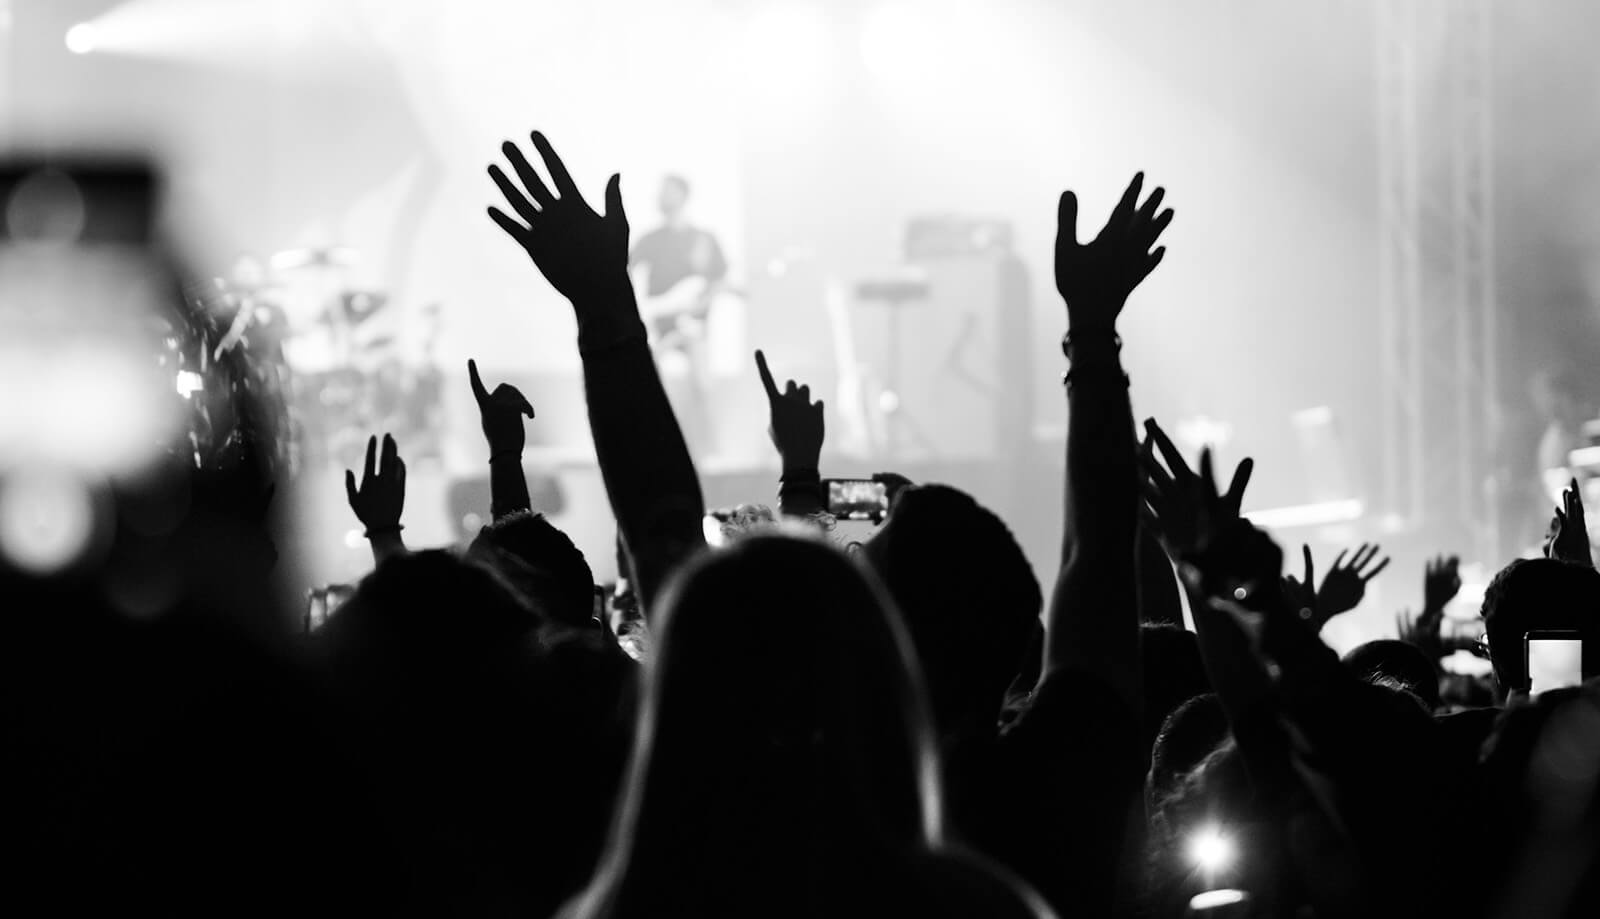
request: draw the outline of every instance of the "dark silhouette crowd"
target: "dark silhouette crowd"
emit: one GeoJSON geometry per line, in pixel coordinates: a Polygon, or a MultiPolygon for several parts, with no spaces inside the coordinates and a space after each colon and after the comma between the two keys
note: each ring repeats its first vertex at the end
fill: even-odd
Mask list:
{"type": "Polygon", "coordinates": [[[1600,587],[1575,486],[1558,512],[1544,558],[1511,561],[1486,589],[1481,643],[1443,634],[1444,611],[1462,585],[1455,557],[1428,562],[1422,611],[1340,658],[1318,635],[1326,622],[1355,608],[1388,561],[1364,544],[1320,574],[1308,549],[1287,578],[1283,549],[1240,513],[1254,464],[1246,459],[1221,484],[1210,451],[1186,457],[1154,420],[1136,423],[1117,320],[1164,255],[1165,191],[1136,175],[1100,229],[1083,231],[1074,193],[1060,195],[1053,275],[1065,309],[1062,387],[1067,430],[1059,565],[1041,586],[1006,522],[959,488],[891,477],[888,516],[853,552],[829,539],[823,472],[824,405],[755,354],[782,471],[775,505],[708,547],[701,484],[654,361],[629,277],[629,225],[615,174],[592,207],[545,136],[532,133],[537,164],[512,142],[488,173],[506,200],[487,213],[574,310],[590,429],[617,533],[626,600],[599,587],[585,555],[531,503],[522,457],[535,400],[466,368],[488,449],[493,521],[461,549],[409,549],[402,538],[406,472],[400,443],[374,437],[345,490],[374,555],[374,569],[316,630],[299,635],[274,608],[273,548],[260,537],[271,494],[245,474],[211,481],[176,463],[149,473],[183,491],[182,520],[155,533],[124,512],[100,579],[5,574],[8,634],[1,664],[10,914],[686,917],[1596,917],[1600,903],[1600,656],[1585,654],[1579,686],[1531,686],[1527,636],[1560,633],[1600,648],[1600,587]],[[1491,660],[1492,681],[1446,673],[1440,662],[1462,650],[1491,660]],[[119,598],[168,583],[159,612],[131,617],[119,598]]]}

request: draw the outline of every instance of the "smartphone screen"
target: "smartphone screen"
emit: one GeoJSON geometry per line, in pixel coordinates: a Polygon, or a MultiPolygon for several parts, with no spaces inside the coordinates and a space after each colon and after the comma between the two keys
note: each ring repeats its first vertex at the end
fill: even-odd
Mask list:
{"type": "Polygon", "coordinates": [[[1536,695],[1549,690],[1579,686],[1583,681],[1583,644],[1578,632],[1572,631],[1534,631],[1526,634],[1526,663],[1530,684],[1530,694],[1536,695]]]}
{"type": "Polygon", "coordinates": [[[308,634],[320,628],[355,592],[355,586],[348,584],[330,584],[324,587],[313,589],[307,592],[307,602],[303,622],[303,631],[308,634]]]}
{"type": "Polygon", "coordinates": [[[866,479],[824,479],[828,495],[828,512],[837,518],[881,520],[887,513],[888,507],[887,484],[866,479]]]}

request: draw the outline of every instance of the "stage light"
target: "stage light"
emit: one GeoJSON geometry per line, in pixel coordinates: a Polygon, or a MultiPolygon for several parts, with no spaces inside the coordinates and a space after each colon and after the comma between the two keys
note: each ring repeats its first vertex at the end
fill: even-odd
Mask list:
{"type": "Polygon", "coordinates": [[[88,23],[79,23],[72,26],[66,31],[64,40],[67,48],[72,53],[81,55],[90,53],[96,48],[96,36],[94,26],[88,23]]]}
{"type": "Polygon", "coordinates": [[[1236,855],[1234,843],[1214,825],[1207,825],[1193,834],[1189,841],[1188,851],[1190,858],[1200,869],[1208,874],[1213,874],[1230,866],[1236,855]]]}

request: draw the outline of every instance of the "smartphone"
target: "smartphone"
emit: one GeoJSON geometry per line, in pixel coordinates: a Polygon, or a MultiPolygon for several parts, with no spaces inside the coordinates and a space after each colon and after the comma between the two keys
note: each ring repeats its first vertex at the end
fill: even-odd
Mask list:
{"type": "Polygon", "coordinates": [[[1583,681],[1583,643],[1579,631],[1555,630],[1528,631],[1525,635],[1526,671],[1529,677],[1530,695],[1537,695],[1548,690],[1580,686],[1583,681]]]}
{"type": "Polygon", "coordinates": [[[869,479],[841,479],[829,478],[822,480],[828,495],[827,511],[836,518],[881,521],[887,514],[889,507],[887,484],[869,479]]]}
{"type": "Polygon", "coordinates": [[[311,589],[307,594],[307,600],[303,623],[303,630],[307,635],[320,628],[355,592],[355,586],[348,584],[330,584],[324,587],[311,589]]]}

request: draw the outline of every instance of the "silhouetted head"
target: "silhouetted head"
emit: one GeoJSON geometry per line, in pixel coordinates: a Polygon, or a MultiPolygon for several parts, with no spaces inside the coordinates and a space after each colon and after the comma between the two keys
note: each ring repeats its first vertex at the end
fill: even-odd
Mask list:
{"type": "Polygon", "coordinates": [[[352,597],[338,608],[316,634],[321,645],[337,655],[366,659],[397,656],[423,656],[443,659],[458,653],[470,656],[481,649],[531,633],[538,621],[532,611],[520,602],[508,585],[488,568],[441,550],[428,550],[390,558],[360,582],[352,597]]]}
{"type": "MultiPolygon", "coordinates": [[[[1553,559],[1516,559],[1499,572],[1486,589],[1481,610],[1494,671],[1502,693],[1529,688],[1524,643],[1526,632],[1538,630],[1569,630],[1579,632],[1586,646],[1600,639],[1600,573],[1589,567],[1553,559]]],[[[1600,655],[1585,654],[1584,678],[1592,678],[1600,655]]]]}
{"type": "Polygon", "coordinates": [[[1486,878],[1488,889],[1504,889],[1507,903],[1566,903],[1566,911],[1552,910],[1550,914],[1576,917],[1600,915],[1600,767],[1600,681],[1590,681],[1580,687],[1557,689],[1515,701],[1501,712],[1484,750],[1480,773],[1484,789],[1481,826],[1485,836],[1503,843],[1508,857],[1490,860],[1489,870],[1507,870],[1504,879],[1486,878]],[[1541,853],[1562,853],[1559,859],[1540,858],[1541,853]]]}
{"type": "Polygon", "coordinates": [[[992,724],[1007,687],[1020,669],[1032,625],[1040,613],[1041,591],[1026,558],[1006,524],[964,492],[940,484],[909,487],[899,497],[889,518],[877,534],[863,546],[862,556],[880,577],[904,615],[924,669],[941,731],[948,730],[974,715],[992,724]]]}
{"type": "Polygon", "coordinates": [[[888,853],[924,847],[939,837],[939,784],[930,723],[910,642],[883,592],[839,551],[818,541],[760,534],[699,558],[677,574],[656,605],[656,651],[648,666],[634,752],[606,859],[587,898],[587,913],[672,915],[737,913],[754,909],[752,895],[766,902],[884,862],[888,853]]]}
{"type": "Polygon", "coordinates": [[[663,177],[658,198],[658,207],[662,215],[669,223],[681,216],[686,206],[690,191],[690,186],[686,178],[676,174],[670,174],[663,177]]]}
{"type": "Polygon", "coordinates": [[[1141,646],[1144,704],[1145,743],[1147,747],[1154,744],[1169,716],[1190,699],[1210,692],[1209,680],[1205,672],[1196,636],[1180,625],[1163,623],[1144,623],[1141,627],[1141,646]]]}
{"type": "Polygon", "coordinates": [[[1176,783],[1223,743],[1230,735],[1228,721],[1215,693],[1205,693],[1183,702],[1165,719],[1152,745],[1151,767],[1147,780],[1147,801],[1152,811],[1176,790],[1176,783]]]}
{"type": "Polygon", "coordinates": [[[503,517],[481,530],[469,548],[469,556],[494,568],[542,614],[562,623],[584,627],[594,624],[594,581],[592,572],[583,554],[565,533],[539,514],[519,513],[503,517]]]}
{"type": "Polygon", "coordinates": [[[1342,662],[1364,680],[1371,682],[1383,681],[1415,696],[1431,711],[1439,707],[1439,673],[1422,650],[1407,642],[1393,639],[1379,639],[1362,644],[1345,655],[1342,662]]]}

